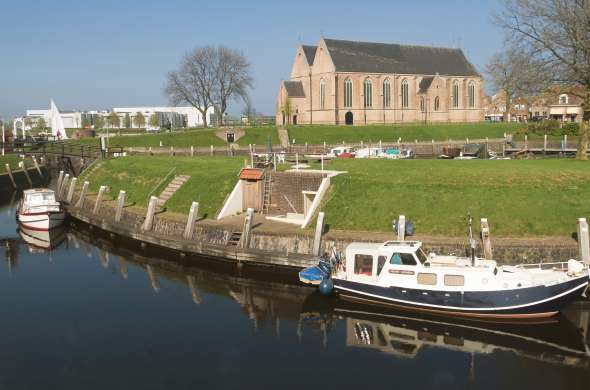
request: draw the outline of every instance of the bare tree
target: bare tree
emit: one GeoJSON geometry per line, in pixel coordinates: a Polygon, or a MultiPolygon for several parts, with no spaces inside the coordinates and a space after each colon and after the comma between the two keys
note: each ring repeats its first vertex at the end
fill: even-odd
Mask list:
{"type": "Polygon", "coordinates": [[[590,115],[590,0],[504,0],[504,10],[496,16],[496,21],[507,33],[512,47],[542,66],[547,72],[548,80],[561,87],[563,91],[581,98],[584,112],[577,155],[578,159],[587,159],[588,138],[590,115]]]}
{"type": "Polygon", "coordinates": [[[529,97],[544,91],[548,87],[547,80],[545,75],[546,71],[541,64],[535,63],[534,60],[511,47],[507,49],[497,53],[493,56],[486,66],[486,72],[491,84],[495,89],[504,91],[505,95],[505,100],[504,121],[510,121],[510,112],[512,101],[517,98],[527,99],[529,97]]]}

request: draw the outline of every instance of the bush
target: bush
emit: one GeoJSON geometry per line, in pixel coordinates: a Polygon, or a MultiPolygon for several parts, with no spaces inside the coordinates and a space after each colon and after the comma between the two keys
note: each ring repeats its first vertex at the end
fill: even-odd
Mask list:
{"type": "Polygon", "coordinates": [[[543,135],[560,135],[561,131],[559,122],[555,120],[544,120],[542,121],[529,123],[527,127],[528,133],[532,134],[543,135]]]}
{"type": "Polygon", "coordinates": [[[572,122],[568,122],[563,125],[561,135],[576,136],[579,134],[579,124],[577,123],[572,122]]]}

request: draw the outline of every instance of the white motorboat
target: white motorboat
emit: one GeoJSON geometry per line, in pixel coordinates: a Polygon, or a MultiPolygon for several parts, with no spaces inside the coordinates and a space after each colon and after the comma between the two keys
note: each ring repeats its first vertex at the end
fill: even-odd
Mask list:
{"type": "Polygon", "coordinates": [[[19,204],[17,216],[19,223],[26,228],[31,230],[46,231],[59,226],[63,224],[65,218],[65,214],[60,203],[56,199],[54,190],[44,189],[35,189],[25,190],[20,204],[19,204]]]}

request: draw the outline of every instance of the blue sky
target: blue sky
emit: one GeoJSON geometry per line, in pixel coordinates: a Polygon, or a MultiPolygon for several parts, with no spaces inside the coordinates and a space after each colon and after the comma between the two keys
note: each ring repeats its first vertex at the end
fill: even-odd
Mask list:
{"type": "MultiPolygon", "coordinates": [[[[255,82],[251,95],[255,109],[272,115],[279,81],[288,78],[296,47],[300,43],[316,44],[322,35],[329,38],[461,47],[480,71],[490,56],[502,46],[502,35],[491,21],[491,14],[499,6],[495,0],[485,1],[448,0],[442,1],[290,1],[209,1],[169,0],[165,1],[133,0],[72,1],[68,0],[2,0],[0,24],[0,116],[22,115],[27,108],[46,108],[51,97],[61,109],[90,109],[142,105],[163,105],[169,102],[162,92],[166,73],[177,67],[183,54],[195,46],[221,44],[243,51],[251,63],[255,82]]],[[[239,113],[241,104],[233,104],[230,112],[239,113]]]]}

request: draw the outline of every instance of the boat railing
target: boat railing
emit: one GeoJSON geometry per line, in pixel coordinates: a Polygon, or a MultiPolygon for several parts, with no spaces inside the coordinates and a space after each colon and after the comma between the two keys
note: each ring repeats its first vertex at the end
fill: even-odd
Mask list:
{"type": "Polygon", "coordinates": [[[519,264],[515,266],[515,268],[528,269],[551,269],[555,270],[568,271],[568,262],[541,262],[539,263],[533,263],[519,264]]]}

